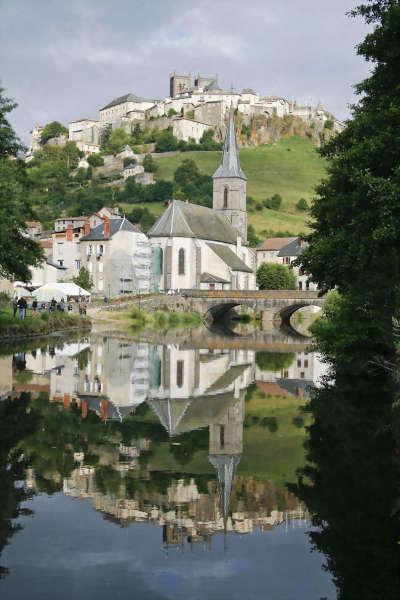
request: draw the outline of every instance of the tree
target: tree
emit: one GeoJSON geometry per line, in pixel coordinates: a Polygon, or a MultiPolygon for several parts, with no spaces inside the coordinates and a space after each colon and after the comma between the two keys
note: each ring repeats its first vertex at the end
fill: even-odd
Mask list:
{"type": "Polygon", "coordinates": [[[68,130],[61,123],[57,121],[53,121],[45,125],[42,131],[41,136],[41,143],[45,144],[49,139],[58,137],[63,134],[68,134],[68,130]]]}
{"type": "Polygon", "coordinates": [[[305,198],[300,198],[296,205],[297,210],[303,211],[307,211],[309,208],[309,206],[305,198]]]}
{"type": "Polygon", "coordinates": [[[174,174],[174,182],[183,188],[190,182],[195,182],[200,174],[198,167],[195,161],[191,159],[185,159],[177,168],[174,174]]]}
{"type": "Polygon", "coordinates": [[[352,117],[343,131],[322,148],[322,155],[328,159],[328,177],[319,187],[311,212],[314,224],[309,240],[310,244],[301,255],[299,262],[324,291],[337,287],[342,295],[371,317],[381,338],[391,339],[392,317],[399,313],[400,303],[400,202],[400,93],[400,3],[393,0],[377,0],[361,5],[353,11],[353,15],[361,15],[369,25],[375,25],[358,47],[358,53],[374,66],[369,77],[355,87],[361,99],[352,109],[352,117]]]}
{"type": "Polygon", "coordinates": [[[13,160],[9,157],[16,157],[18,151],[22,149],[22,145],[16,136],[8,120],[6,115],[14,109],[16,104],[2,95],[2,90],[0,90],[0,241],[0,276],[9,279],[14,278],[25,282],[31,279],[29,267],[38,265],[43,259],[43,252],[37,242],[26,235],[26,220],[35,216],[27,196],[27,181],[25,165],[21,160],[13,160]]]}
{"type": "Polygon", "coordinates": [[[177,150],[178,146],[178,141],[173,134],[171,129],[169,128],[160,132],[158,135],[155,147],[155,152],[161,152],[172,151],[177,150]]]}
{"type": "Polygon", "coordinates": [[[156,162],[154,160],[151,154],[146,154],[143,160],[143,166],[146,172],[154,173],[158,170],[158,166],[156,162]]]}
{"type": "Polygon", "coordinates": [[[79,271],[79,275],[73,278],[74,283],[82,288],[87,291],[90,291],[93,287],[93,281],[87,268],[83,266],[82,266],[79,271]]]}
{"type": "Polygon", "coordinates": [[[279,210],[281,206],[282,202],[282,197],[278,194],[274,194],[271,198],[267,198],[264,202],[264,206],[267,208],[275,210],[279,210]]]}
{"type": "Polygon", "coordinates": [[[130,136],[123,128],[118,128],[113,131],[107,133],[105,137],[105,141],[102,141],[102,149],[104,153],[112,154],[115,155],[122,151],[125,146],[128,145],[131,140],[130,136]]]}
{"type": "Polygon", "coordinates": [[[334,126],[334,121],[331,119],[327,119],[324,124],[324,128],[329,130],[333,130],[334,126]]]}
{"type": "Polygon", "coordinates": [[[251,247],[255,247],[256,246],[260,243],[261,239],[256,235],[254,227],[252,225],[248,225],[247,232],[247,236],[248,242],[251,247]]]}
{"type": "Polygon", "coordinates": [[[167,116],[171,118],[172,117],[178,114],[175,109],[171,108],[168,111],[167,116]]]}
{"type": "Polygon", "coordinates": [[[296,289],[296,280],[292,270],[285,265],[273,263],[264,263],[257,269],[257,283],[260,289],[269,289],[273,290],[286,289],[296,289]]]}
{"type": "Polygon", "coordinates": [[[263,371],[277,372],[290,367],[295,359],[295,353],[261,351],[256,353],[256,363],[259,368],[263,371]]]}
{"type": "Polygon", "coordinates": [[[100,154],[96,153],[92,154],[87,157],[87,162],[88,162],[90,166],[94,167],[103,166],[104,164],[104,159],[100,154]]]}

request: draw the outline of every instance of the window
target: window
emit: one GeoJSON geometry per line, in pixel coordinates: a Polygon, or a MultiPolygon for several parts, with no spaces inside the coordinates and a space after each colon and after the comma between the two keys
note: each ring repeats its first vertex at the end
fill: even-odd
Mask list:
{"type": "Polygon", "coordinates": [[[309,290],[310,286],[310,282],[308,280],[306,283],[306,290],[309,290]]]}
{"type": "Polygon", "coordinates": [[[104,245],[102,244],[100,244],[98,248],[98,252],[101,256],[102,255],[104,254],[104,245]]]}
{"type": "Polygon", "coordinates": [[[58,260],[58,263],[60,267],[63,267],[64,263],[64,261],[62,260],[58,260]]]}
{"type": "Polygon", "coordinates": [[[178,360],[176,366],[176,382],[178,387],[182,387],[183,385],[183,373],[184,361],[182,360],[178,360]]]}
{"type": "Polygon", "coordinates": [[[308,363],[309,365],[308,360],[309,359],[305,359],[304,362],[304,368],[308,368],[308,363]]]}
{"type": "Polygon", "coordinates": [[[225,427],[224,425],[220,425],[220,447],[221,449],[224,448],[225,440],[225,427]]]}
{"type": "Polygon", "coordinates": [[[284,370],[283,374],[283,378],[288,378],[289,376],[289,372],[288,370],[284,370]]]}
{"type": "Polygon", "coordinates": [[[224,188],[223,199],[223,208],[228,208],[228,188],[226,187],[224,188]]]}
{"type": "Polygon", "coordinates": [[[305,378],[305,373],[302,371],[300,374],[300,378],[303,379],[305,378]]]}
{"type": "Polygon", "coordinates": [[[59,255],[62,255],[63,253],[63,244],[62,242],[58,242],[57,245],[57,251],[59,255]]]}
{"type": "Polygon", "coordinates": [[[297,366],[300,367],[301,367],[301,361],[299,358],[297,361],[297,366]]]}
{"type": "Polygon", "coordinates": [[[162,276],[163,272],[163,250],[164,249],[160,248],[159,259],[159,263],[160,273],[162,276]]]}
{"type": "Polygon", "coordinates": [[[104,288],[103,281],[102,279],[98,281],[98,289],[99,291],[103,291],[104,288]]]}
{"type": "Polygon", "coordinates": [[[92,244],[89,244],[87,247],[87,254],[89,257],[92,253],[92,244]]]}
{"type": "Polygon", "coordinates": [[[301,282],[300,280],[298,284],[299,286],[299,290],[302,290],[303,286],[302,280],[301,282]]]}
{"type": "Polygon", "coordinates": [[[76,260],[75,263],[75,268],[77,272],[78,270],[78,273],[81,269],[81,262],[80,260],[76,260]]]}
{"type": "Polygon", "coordinates": [[[185,251],[182,247],[179,251],[178,256],[178,274],[180,275],[184,275],[185,273],[185,251]]]}
{"type": "Polygon", "coordinates": [[[100,263],[99,263],[98,267],[99,273],[102,273],[103,272],[103,268],[104,266],[102,262],[100,263]]]}

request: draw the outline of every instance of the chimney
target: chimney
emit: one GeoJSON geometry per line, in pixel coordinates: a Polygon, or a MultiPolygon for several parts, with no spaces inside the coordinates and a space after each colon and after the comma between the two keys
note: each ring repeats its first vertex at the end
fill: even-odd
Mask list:
{"type": "Polygon", "coordinates": [[[66,241],[73,241],[73,229],[72,224],[68,224],[66,231],[66,241]]]}
{"type": "Polygon", "coordinates": [[[109,238],[110,236],[110,219],[107,217],[103,217],[104,227],[104,234],[105,238],[109,238]]]}
{"type": "Polygon", "coordinates": [[[89,220],[86,216],[84,224],[84,235],[86,236],[90,234],[90,229],[91,229],[89,220]]]}

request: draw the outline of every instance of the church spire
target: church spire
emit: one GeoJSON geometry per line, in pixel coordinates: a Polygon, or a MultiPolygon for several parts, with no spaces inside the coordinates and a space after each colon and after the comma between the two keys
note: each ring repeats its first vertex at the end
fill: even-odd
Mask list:
{"type": "Polygon", "coordinates": [[[233,105],[231,104],[229,116],[228,126],[224,141],[221,164],[214,173],[213,178],[228,178],[237,177],[245,180],[247,179],[241,168],[240,163],[238,150],[237,146],[233,105]]]}

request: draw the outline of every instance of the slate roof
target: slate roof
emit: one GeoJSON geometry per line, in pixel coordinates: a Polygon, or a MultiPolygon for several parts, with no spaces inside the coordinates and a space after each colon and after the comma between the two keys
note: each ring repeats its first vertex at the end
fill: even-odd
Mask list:
{"type": "Polygon", "coordinates": [[[223,242],[232,244],[236,244],[238,233],[225,216],[221,215],[212,209],[202,206],[177,200],[174,200],[151,228],[148,233],[148,237],[180,237],[195,238],[223,242]]]}
{"type": "Polygon", "coordinates": [[[228,178],[237,177],[245,180],[247,179],[241,168],[237,146],[234,116],[234,109],[231,105],[229,117],[228,127],[223,146],[221,164],[214,173],[213,178],[228,178]]]}
{"type": "MultiPolygon", "coordinates": [[[[134,102],[139,103],[146,100],[131,93],[129,93],[119,97],[118,97],[114,99],[109,103],[99,110],[104,110],[123,103],[128,102],[134,102]]],[[[152,101],[154,100],[149,100],[150,101],[154,102],[152,101]]]]}
{"type": "Polygon", "coordinates": [[[282,247],[278,253],[278,257],[299,256],[302,252],[305,246],[301,246],[301,239],[299,238],[295,238],[295,240],[294,240],[288,244],[282,247]]]}
{"type": "Polygon", "coordinates": [[[221,245],[211,243],[207,243],[208,247],[224,261],[232,270],[253,273],[252,269],[245,264],[231,249],[221,245]]]}
{"type": "Polygon", "coordinates": [[[216,79],[213,79],[206,87],[205,85],[204,91],[221,91],[221,88],[220,88],[216,79]]]}
{"type": "Polygon", "coordinates": [[[291,242],[297,239],[296,237],[273,237],[265,240],[258,245],[256,249],[258,251],[279,250],[291,242]]]}
{"type": "MultiPolygon", "coordinates": [[[[125,218],[115,218],[110,220],[110,238],[119,231],[133,231],[137,232],[137,228],[125,218]]],[[[90,233],[88,235],[81,237],[81,241],[96,241],[109,239],[104,236],[104,223],[100,223],[99,225],[91,229],[90,233]]]]}
{"type": "Polygon", "coordinates": [[[201,274],[200,281],[202,283],[219,283],[226,284],[230,283],[229,281],[218,276],[205,272],[201,274]]]}

